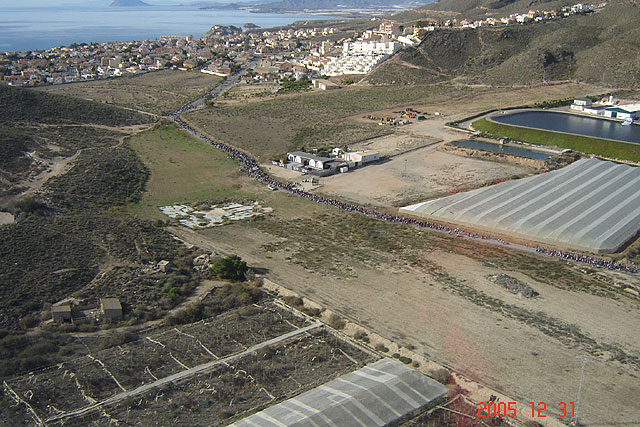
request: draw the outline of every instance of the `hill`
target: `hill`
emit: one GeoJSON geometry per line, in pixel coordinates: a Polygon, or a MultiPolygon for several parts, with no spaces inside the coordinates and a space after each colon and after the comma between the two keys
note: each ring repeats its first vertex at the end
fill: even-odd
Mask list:
{"type": "Polygon", "coordinates": [[[149,4],[144,2],[140,0],[115,0],[111,3],[110,7],[135,7],[150,6],[149,4]]]}
{"type": "MultiPolygon", "coordinates": [[[[294,11],[311,10],[339,8],[359,8],[382,7],[391,9],[388,1],[382,0],[282,0],[274,2],[269,2],[260,6],[259,9],[262,12],[271,12],[294,11]]],[[[417,2],[413,0],[398,0],[393,3],[393,6],[415,6],[417,2]]]]}
{"type": "MultiPolygon", "coordinates": [[[[149,116],[93,102],[10,87],[0,87],[0,208],[12,211],[16,222],[0,226],[0,299],[0,333],[20,334],[22,330],[33,327],[48,316],[47,305],[73,294],[87,303],[95,303],[98,296],[111,295],[120,297],[126,307],[144,307],[143,318],[153,312],[154,316],[176,304],[194,285],[189,272],[179,280],[182,287],[169,296],[158,286],[137,293],[148,295],[141,299],[135,297],[137,291],[126,286],[140,287],[138,275],[141,266],[163,259],[176,261],[179,256],[179,247],[161,225],[117,214],[120,207],[138,201],[149,177],[149,171],[124,140],[126,136],[148,126],[129,126],[149,122],[149,116]],[[102,279],[100,273],[110,275],[110,280],[102,279]]],[[[48,363],[46,358],[35,362],[35,367],[48,363]]]]}
{"type": "MultiPolygon", "coordinates": [[[[573,80],[631,88],[640,86],[640,47],[637,43],[640,30],[636,23],[640,20],[640,4],[632,0],[621,0],[610,4],[595,13],[536,23],[496,28],[441,30],[428,33],[417,47],[402,52],[373,72],[366,80],[376,84],[425,82],[459,78],[471,83],[510,84],[527,84],[552,80],[573,80]]],[[[454,8],[461,3],[457,0],[445,2],[454,8]]],[[[468,7],[485,2],[469,2],[468,7]]],[[[437,7],[445,7],[443,0],[437,7]]],[[[521,2],[513,2],[509,7],[521,2]]],[[[506,7],[497,10],[504,12],[506,7]]],[[[521,12],[530,9],[526,6],[521,12]]]]}
{"type": "Polygon", "coordinates": [[[434,2],[417,9],[421,11],[449,11],[461,13],[467,18],[473,18],[491,16],[501,16],[508,15],[512,13],[525,12],[531,9],[536,9],[549,10],[564,6],[575,4],[575,1],[569,0],[443,0],[434,2]]]}
{"type": "Polygon", "coordinates": [[[123,135],[117,128],[121,127],[148,123],[152,120],[150,116],[127,110],[65,96],[55,95],[0,85],[0,206],[3,201],[2,197],[8,194],[16,194],[24,190],[25,183],[38,175],[43,175],[48,167],[55,167],[56,162],[60,164],[80,150],[99,147],[114,146],[123,135]]]}

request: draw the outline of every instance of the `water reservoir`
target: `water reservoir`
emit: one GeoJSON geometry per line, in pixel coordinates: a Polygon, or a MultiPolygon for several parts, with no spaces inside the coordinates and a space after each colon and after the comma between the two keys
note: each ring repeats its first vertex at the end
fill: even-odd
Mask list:
{"type": "Polygon", "coordinates": [[[615,140],[640,144],[640,126],[636,125],[624,126],[619,122],[603,119],[549,111],[527,111],[494,116],[489,119],[502,124],[521,126],[544,130],[561,132],[593,137],[615,140]]]}
{"type": "Polygon", "coordinates": [[[540,152],[530,150],[518,147],[500,145],[476,140],[465,140],[463,141],[459,141],[452,143],[452,145],[475,149],[483,150],[508,154],[511,154],[534,159],[545,159],[551,157],[551,154],[540,152]]]}

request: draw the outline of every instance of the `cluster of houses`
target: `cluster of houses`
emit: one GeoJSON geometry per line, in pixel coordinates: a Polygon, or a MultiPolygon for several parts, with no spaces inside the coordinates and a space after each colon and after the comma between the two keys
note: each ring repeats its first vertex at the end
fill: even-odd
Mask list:
{"type": "Polygon", "coordinates": [[[122,306],[118,298],[101,298],[99,301],[99,310],[96,314],[94,307],[76,308],[73,310],[70,304],[53,305],[51,308],[52,320],[57,323],[86,321],[91,317],[86,314],[88,312],[101,320],[122,320],[122,306]]]}
{"type": "Polygon", "coordinates": [[[187,70],[202,68],[206,72],[224,77],[233,72],[239,62],[256,54],[275,53],[279,55],[298,53],[301,61],[311,54],[328,54],[335,44],[310,39],[315,37],[332,35],[336,30],[330,27],[322,28],[289,29],[274,31],[247,31],[237,27],[216,25],[199,40],[189,35],[164,35],[153,41],[86,43],[26,52],[0,52],[0,78],[9,84],[17,86],[33,86],[43,84],[57,84],[121,76],[127,74],[136,74],[168,68],[187,70]]]}
{"type": "Polygon", "coordinates": [[[339,173],[345,173],[351,170],[375,161],[380,160],[380,153],[372,151],[363,151],[345,152],[339,148],[334,148],[330,154],[333,157],[327,157],[300,151],[288,152],[286,158],[279,161],[273,161],[272,164],[306,174],[310,174],[323,177],[339,173]]]}
{"type": "Polygon", "coordinates": [[[590,98],[585,97],[575,99],[573,103],[570,107],[571,110],[593,115],[597,115],[610,118],[623,120],[625,124],[630,124],[635,120],[640,119],[640,103],[625,104],[621,104],[611,96],[596,103],[590,98]]]}
{"type": "Polygon", "coordinates": [[[405,28],[396,21],[381,19],[375,29],[350,31],[338,30],[334,27],[314,28],[291,28],[262,31],[247,23],[244,30],[240,27],[216,25],[199,40],[187,35],[160,36],[156,41],[117,42],[80,44],[37,51],[0,53],[0,77],[11,85],[35,86],[41,84],[55,84],[121,76],[169,68],[185,70],[199,69],[203,72],[225,77],[233,73],[241,62],[256,55],[262,56],[264,64],[250,78],[254,80],[278,80],[286,75],[299,78],[303,75],[332,76],[351,74],[367,74],[401,48],[419,43],[424,32],[444,28],[472,28],[532,22],[589,12],[605,4],[589,5],[580,3],[557,10],[531,10],[526,13],[499,18],[490,17],[480,21],[452,19],[442,23],[435,22],[405,28]]]}
{"type": "Polygon", "coordinates": [[[450,19],[442,23],[434,22],[429,25],[414,28],[415,32],[414,35],[421,31],[433,31],[442,28],[474,28],[502,26],[534,22],[538,22],[592,12],[596,9],[604,7],[607,3],[591,4],[578,3],[573,5],[551,10],[536,10],[532,9],[525,13],[515,13],[508,16],[498,18],[490,17],[480,20],[462,19],[464,20],[450,19]]]}
{"type": "Polygon", "coordinates": [[[125,74],[137,74],[172,67],[196,67],[213,57],[212,50],[201,41],[195,40],[190,36],[164,36],[156,41],[120,42],[78,44],[37,51],[0,53],[0,74],[8,84],[20,86],[31,86],[41,84],[56,84],[121,76],[125,74]]]}

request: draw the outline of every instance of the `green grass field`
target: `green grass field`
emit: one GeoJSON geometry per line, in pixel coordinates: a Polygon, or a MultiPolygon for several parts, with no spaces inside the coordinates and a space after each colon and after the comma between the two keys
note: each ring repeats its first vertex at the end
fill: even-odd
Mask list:
{"type": "Polygon", "coordinates": [[[534,129],[524,128],[492,122],[485,119],[481,119],[472,123],[475,129],[500,137],[506,137],[517,140],[538,144],[556,146],[563,148],[568,148],[579,152],[616,159],[633,161],[637,162],[640,161],[640,145],[588,137],[534,129]]]}
{"type": "Polygon", "coordinates": [[[203,201],[250,197],[241,187],[249,181],[239,170],[238,164],[226,156],[223,152],[192,137],[173,125],[160,125],[155,128],[130,138],[127,142],[138,154],[151,173],[151,177],[148,182],[141,202],[132,205],[129,210],[142,217],[158,219],[167,219],[157,207],[175,203],[203,201]]]}

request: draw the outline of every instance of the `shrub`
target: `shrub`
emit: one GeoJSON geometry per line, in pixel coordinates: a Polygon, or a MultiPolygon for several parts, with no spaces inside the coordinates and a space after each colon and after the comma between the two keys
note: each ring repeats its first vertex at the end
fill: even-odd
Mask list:
{"type": "Polygon", "coordinates": [[[235,281],[242,281],[246,279],[246,275],[248,268],[246,262],[236,255],[232,255],[216,260],[210,270],[212,274],[220,278],[235,281]]]}
{"type": "Polygon", "coordinates": [[[445,385],[449,384],[451,375],[449,371],[448,370],[444,368],[440,368],[434,372],[432,376],[433,378],[434,379],[440,383],[445,385]]]}
{"type": "Polygon", "coordinates": [[[285,296],[281,298],[284,303],[292,307],[297,308],[302,307],[303,305],[303,299],[297,296],[285,296]]]}
{"type": "Polygon", "coordinates": [[[346,322],[339,316],[335,314],[331,314],[328,319],[327,322],[330,326],[336,329],[342,329],[346,326],[346,322]]]}
{"type": "Polygon", "coordinates": [[[361,331],[363,330],[359,330],[355,332],[354,337],[355,339],[359,340],[363,340],[368,337],[366,333],[367,332],[361,331]]]}
{"type": "Polygon", "coordinates": [[[405,356],[401,356],[397,359],[401,362],[405,364],[410,364],[413,360],[410,358],[405,356]]]}
{"type": "Polygon", "coordinates": [[[382,344],[377,344],[375,347],[376,350],[380,352],[386,353],[390,350],[387,347],[382,344]]]}
{"type": "Polygon", "coordinates": [[[308,315],[313,317],[317,317],[321,315],[322,311],[321,309],[317,308],[311,308],[303,307],[301,311],[308,315]]]}

